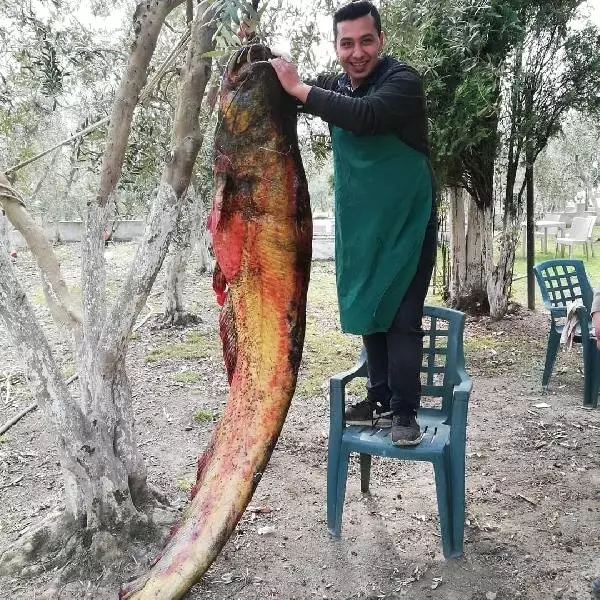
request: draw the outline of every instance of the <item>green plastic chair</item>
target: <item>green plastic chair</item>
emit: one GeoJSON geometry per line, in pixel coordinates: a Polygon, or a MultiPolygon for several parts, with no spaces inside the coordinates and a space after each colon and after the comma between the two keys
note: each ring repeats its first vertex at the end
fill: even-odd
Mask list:
{"type": "Polygon", "coordinates": [[[583,405],[589,407],[596,408],[598,403],[598,397],[600,390],[600,352],[597,346],[597,341],[593,331],[593,326],[589,310],[584,306],[577,309],[577,313],[581,336],[581,341],[583,349],[584,363],[584,396],[583,405]]]}
{"type": "Polygon", "coordinates": [[[584,370],[586,385],[584,383],[584,405],[592,405],[591,389],[592,377],[591,373],[593,352],[590,351],[590,340],[593,336],[589,314],[593,298],[593,291],[586,273],[583,261],[567,259],[556,259],[542,262],[534,266],[534,271],[542,297],[543,302],[550,314],[550,325],[542,383],[543,390],[547,390],[559,347],[563,326],[556,320],[567,316],[567,304],[580,299],[585,307],[585,311],[578,311],[580,318],[580,325],[574,338],[575,343],[584,343],[584,370]],[[580,317],[587,311],[587,317],[583,326],[580,317]]]}
{"type": "Polygon", "coordinates": [[[406,460],[427,461],[433,463],[441,531],[443,555],[447,558],[462,556],[463,550],[465,510],[465,455],[467,412],[472,383],[464,368],[463,336],[465,317],[463,313],[447,308],[425,306],[423,327],[424,343],[422,371],[424,380],[422,392],[423,402],[429,406],[419,409],[418,420],[424,435],[420,445],[409,447],[397,447],[391,444],[390,428],[382,429],[375,427],[347,426],[344,419],[345,405],[345,386],[356,377],[367,377],[366,356],[364,350],[354,368],[330,378],[330,425],[327,474],[327,520],[329,533],[338,538],[341,534],[342,518],[350,453],[355,452],[360,454],[361,492],[369,492],[371,456],[376,455],[406,460]]]}

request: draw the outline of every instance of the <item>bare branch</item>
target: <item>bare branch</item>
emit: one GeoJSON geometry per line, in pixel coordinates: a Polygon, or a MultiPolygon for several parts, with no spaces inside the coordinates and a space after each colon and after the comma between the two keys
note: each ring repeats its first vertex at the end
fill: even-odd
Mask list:
{"type": "Polygon", "coordinates": [[[33,403],[24,409],[14,417],[8,420],[5,424],[0,427],[0,435],[4,434],[7,431],[28,413],[38,408],[38,403],[33,403]]]}
{"type": "Polygon", "coordinates": [[[139,2],[135,15],[136,36],[125,73],[118,88],[112,110],[106,148],[103,159],[99,189],[96,201],[101,205],[106,205],[110,196],[114,191],[121,172],[134,111],[139,97],[147,79],[147,70],[154,52],[163,23],[168,14],[185,0],[155,0],[151,2],[139,2]]]}
{"type": "Polygon", "coordinates": [[[86,211],[84,235],[82,242],[82,291],[84,314],[84,333],[85,343],[93,348],[97,342],[106,316],[106,273],[103,253],[104,249],[103,231],[104,231],[109,200],[112,196],[121,173],[135,107],[147,79],[147,70],[154,52],[161,29],[167,15],[185,0],[156,0],[139,2],[134,15],[136,36],[125,72],[118,88],[112,110],[106,144],[101,169],[99,186],[95,201],[90,202],[86,211]]]}
{"type": "Polygon", "coordinates": [[[68,326],[77,335],[82,322],[80,309],[72,297],[62,276],[58,259],[42,228],[37,225],[25,207],[23,201],[2,173],[0,173],[0,201],[8,219],[23,236],[39,267],[45,297],[53,317],[57,323],[68,326]]]}
{"type": "Polygon", "coordinates": [[[137,317],[142,309],[167,252],[171,236],[175,228],[184,198],[192,176],[194,164],[203,140],[203,135],[199,125],[199,116],[205,91],[211,72],[211,57],[205,55],[214,48],[214,36],[217,25],[214,11],[206,11],[199,7],[194,20],[186,62],[183,72],[172,136],[171,149],[168,154],[160,186],[148,219],[144,237],[139,246],[128,277],[106,323],[99,346],[107,360],[115,360],[124,354],[129,334],[137,317]]]}

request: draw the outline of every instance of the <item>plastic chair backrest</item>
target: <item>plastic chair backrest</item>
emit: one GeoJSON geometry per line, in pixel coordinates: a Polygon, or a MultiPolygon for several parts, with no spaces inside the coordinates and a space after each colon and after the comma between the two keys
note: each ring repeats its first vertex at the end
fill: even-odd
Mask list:
{"type": "Polygon", "coordinates": [[[590,240],[592,239],[593,231],[596,221],[596,217],[594,216],[588,216],[586,217],[587,223],[587,239],[590,240]]]}
{"type": "Polygon", "coordinates": [[[562,308],[577,299],[581,299],[585,306],[590,310],[593,297],[593,291],[585,270],[584,262],[580,260],[555,259],[543,262],[533,266],[544,304],[549,310],[558,307],[562,308]]]}
{"type": "Polygon", "coordinates": [[[571,225],[567,233],[567,237],[577,240],[587,240],[589,236],[589,225],[588,218],[579,216],[578,217],[574,217],[571,225]]]}
{"type": "Polygon", "coordinates": [[[464,313],[447,308],[427,305],[424,308],[423,331],[424,335],[423,356],[421,371],[422,375],[422,397],[428,397],[441,398],[441,411],[447,414],[450,410],[453,388],[461,379],[461,374],[464,370],[464,360],[463,337],[465,318],[464,313]]]}

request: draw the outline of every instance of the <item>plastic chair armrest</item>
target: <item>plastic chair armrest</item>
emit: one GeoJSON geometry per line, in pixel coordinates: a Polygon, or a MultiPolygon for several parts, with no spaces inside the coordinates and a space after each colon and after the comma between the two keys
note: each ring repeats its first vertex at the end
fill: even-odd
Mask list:
{"type": "Polygon", "coordinates": [[[330,418],[332,423],[336,421],[342,421],[345,409],[345,386],[352,380],[357,377],[366,375],[366,356],[364,348],[356,364],[350,369],[344,372],[335,375],[330,378],[330,418]]]}
{"type": "Polygon", "coordinates": [[[453,440],[459,433],[463,438],[465,433],[469,400],[473,385],[471,378],[461,369],[459,373],[461,377],[460,383],[456,384],[453,389],[453,397],[449,424],[451,425],[451,444],[453,440]]]}
{"type": "Polygon", "coordinates": [[[567,312],[566,307],[548,307],[548,308],[553,319],[565,317],[567,316],[567,312]]]}
{"type": "Polygon", "coordinates": [[[591,320],[591,316],[588,309],[584,306],[580,306],[576,308],[577,318],[579,323],[582,339],[589,339],[594,338],[593,332],[590,331],[591,320]]]}

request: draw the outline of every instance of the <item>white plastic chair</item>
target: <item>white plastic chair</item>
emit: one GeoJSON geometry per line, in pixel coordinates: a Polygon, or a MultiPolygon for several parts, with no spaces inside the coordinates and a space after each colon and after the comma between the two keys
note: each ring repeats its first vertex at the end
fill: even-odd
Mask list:
{"type": "Polygon", "coordinates": [[[557,237],[555,255],[557,254],[559,246],[569,246],[569,259],[572,255],[572,249],[575,244],[583,244],[585,256],[589,259],[589,254],[588,243],[591,248],[592,256],[594,256],[593,247],[593,230],[596,218],[594,217],[574,217],[571,226],[564,237],[557,237]]]}

